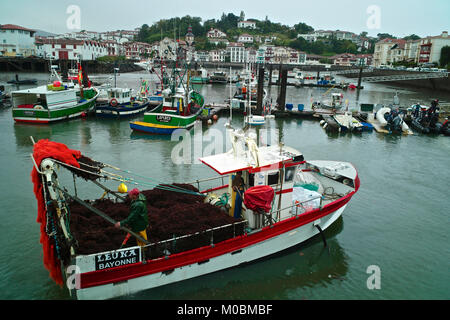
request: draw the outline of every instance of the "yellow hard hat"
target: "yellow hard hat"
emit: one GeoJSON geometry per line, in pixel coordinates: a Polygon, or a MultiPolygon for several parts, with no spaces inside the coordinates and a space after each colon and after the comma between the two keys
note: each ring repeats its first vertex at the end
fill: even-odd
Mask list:
{"type": "Polygon", "coordinates": [[[127,193],[127,186],[123,183],[121,183],[118,187],[118,192],[123,193],[127,193]]]}

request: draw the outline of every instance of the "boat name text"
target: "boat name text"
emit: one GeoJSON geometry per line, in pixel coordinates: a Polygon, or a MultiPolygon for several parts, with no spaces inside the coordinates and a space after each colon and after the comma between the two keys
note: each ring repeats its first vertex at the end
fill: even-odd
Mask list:
{"type": "Polygon", "coordinates": [[[140,254],[139,249],[135,248],[131,249],[106,253],[102,254],[95,255],[95,266],[96,270],[101,270],[121,266],[140,262],[140,254]]]}

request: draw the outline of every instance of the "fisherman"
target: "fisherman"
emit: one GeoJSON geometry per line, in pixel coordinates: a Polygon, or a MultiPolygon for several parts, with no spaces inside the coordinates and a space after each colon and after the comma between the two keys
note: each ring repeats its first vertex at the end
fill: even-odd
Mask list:
{"type": "Polygon", "coordinates": [[[232,188],[235,194],[234,203],[232,207],[232,212],[229,214],[231,214],[236,218],[240,218],[241,214],[242,206],[242,198],[245,187],[244,179],[242,177],[242,172],[240,171],[236,173],[236,174],[232,181],[232,188]]]}
{"type": "MultiPolygon", "coordinates": [[[[128,194],[131,200],[130,211],[129,216],[125,219],[115,224],[115,228],[119,228],[123,225],[128,225],[132,231],[136,233],[141,237],[147,241],[147,236],[146,229],[148,226],[148,216],[147,201],[145,196],[136,188],[135,188],[128,192],[128,194]]],[[[138,246],[144,246],[145,244],[142,240],[136,239],[138,246]]],[[[130,237],[128,234],[126,240],[130,237]]]]}
{"type": "Polygon", "coordinates": [[[428,110],[428,114],[430,117],[434,114],[435,114],[438,109],[439,109],[438,104],[438,100],[436,99],[431,102],[431,105],[429,109],[428,110]]]}

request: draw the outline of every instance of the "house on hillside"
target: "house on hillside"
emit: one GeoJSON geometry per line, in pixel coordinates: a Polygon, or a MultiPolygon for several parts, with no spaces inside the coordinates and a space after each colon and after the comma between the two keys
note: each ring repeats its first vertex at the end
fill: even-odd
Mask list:
{"type": "Polygon", "coordinates": [[[253,43],[254,39],[253,36],[245,33],[239,36],[237,41],[241,43],[253,43]]]}
{"type": "Polygon", "coordinates": [[[256,22],[250,21],[239,21],[237,27],[240,28],[245,28],[256,29],[256,22]]]}

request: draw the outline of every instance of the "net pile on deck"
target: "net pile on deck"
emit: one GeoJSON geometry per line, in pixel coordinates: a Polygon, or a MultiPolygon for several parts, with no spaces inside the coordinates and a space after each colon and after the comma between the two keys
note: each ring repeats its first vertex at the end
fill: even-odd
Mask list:
{"type": "MultiPolygon", "coordinates": [[[[215,230],[213,235],[209,232],[204,231],[213,228],[234,223],[238,221],[219,208],[208,203],[203,203],[204,197],[193,193],[178,192],[177,190],[187,190],[198,192],[193,186],[182,184],[163,185],[163,189],[156,188],[142,191],[147,199],[149,225],[147,229],[148,239],[152,244],[165,240],[187,235],[198,234],[162,244],[151,246],[151,257],[161,256],[165,250],[174,253],[207,245],[225,240],[244,233],[243,223],[218,230],[215,230]]],[[[70,205],[71,218],[70,225],[71,232],[78,243],[76,250],[78,254],[89,254],[118,249],[126,235],[123,231],[118,229],[90,211],[79,203],[73,202],[70,205]]],[[[117,203],[108,199],[96,200],[91,204],[118,222],[129,215],[129,198],[124,202],[117,203]]],[[[127,246],[136,245],[131,238],[127,246]]]]}

